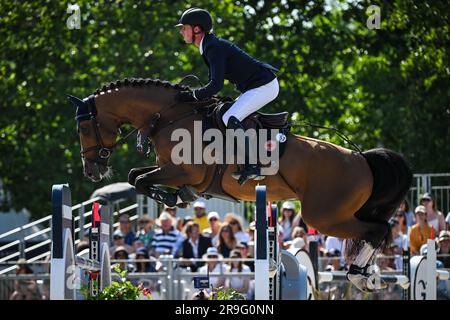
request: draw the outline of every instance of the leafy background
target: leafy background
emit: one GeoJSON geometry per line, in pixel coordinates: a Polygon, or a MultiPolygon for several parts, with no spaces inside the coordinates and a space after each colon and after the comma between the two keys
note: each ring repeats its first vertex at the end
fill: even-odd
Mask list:
{"type": "MultiPolygon", "coordinates": [[[[206,8],[211,12],[215,21],[214,33],[234,42],[249,53],[280,68],[280,94],[277,100],[264,108],[265,112],[288,110],[295,119],[338,128],[364,149],[382,146],[401,152],[409,159],[415,173],[446,172],[450,169],[449,40],[450,36],[448,1],[431,0],[359,1],[215,1],[196,0],[195,6],[206,8]],[[371,4],[381,7],[381,29],[370,30],[366,25],[366,10],[371,4]]],[[[70,30],[66,25],[68,3],[64,1],[0,1],[0,176],[3,192],[0,196],[2,209],[27,207],[36,218],[50,213],[51,184],[69,182],[73,191],[73,202],[85,199],[97,188],[112,181],[91,183],[83,177],[73,108],[65,98],[65,93],[85,97],[107,82],[128,77],[158,78],[175,82],[192,72],[206,82],[208,72],[196,47],[185,45],[175,26],[181,13],[192,5],[184,1],[76,1],[81,9],[81,29],[70,30]]],[[[125,181],[130,168],[149,164],[149,160],[136,154],[134,138],[117,150],[112,162],[116,172],[113,181],[125,181]]],[[[304,126],[295,128],[295,132],[348,146],[333,133],[304,126]]],[[[238,93],[229,84],[222,93],[236,97],[238,93]]]]}

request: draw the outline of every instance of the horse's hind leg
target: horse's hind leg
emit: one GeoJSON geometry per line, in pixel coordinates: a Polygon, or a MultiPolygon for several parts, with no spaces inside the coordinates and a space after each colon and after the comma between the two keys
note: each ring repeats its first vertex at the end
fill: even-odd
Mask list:
{"type": "MultiPolygon", "coordinates": [[[[359,248],[358,253],[352,262],[352,263],[346,277],[362,291],[371,292],[376,289],[379,289],[384,287],[379,278],[373,273],[369,273],[368,269],[372,264],[377,249],[387,233],[390,229],[386,223],[376,222],[371,222],[363,221],[353,216],[352,218],[344,222],[330,226],[326,233],[339,237],[357,240],[363,240],[361,243],[363,247],[359,248]]],[[[354,240],[346,240],[350,241],[354,240]]]]}

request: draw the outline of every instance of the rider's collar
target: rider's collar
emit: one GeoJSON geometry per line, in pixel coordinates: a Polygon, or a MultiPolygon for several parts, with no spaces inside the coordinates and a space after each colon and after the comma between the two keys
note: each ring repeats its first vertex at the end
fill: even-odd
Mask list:
{"type": "Polygon", "coordinates": [[[200,54],[203,55],[203,46],[202,48],[203,41],[206,35],[204,36],[203,37],[201,41],[200,40],[199,48],[200,54]]]}

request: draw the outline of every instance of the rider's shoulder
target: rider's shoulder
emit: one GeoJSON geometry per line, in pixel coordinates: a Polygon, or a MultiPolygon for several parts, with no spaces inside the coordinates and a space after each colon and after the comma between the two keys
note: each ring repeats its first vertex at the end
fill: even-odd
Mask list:
{"type": "Polygon", "coordinates": [[[213,34],[207,34],[204,39],[204,50],[207,50],[213,48],[222,48],[228,44],[228,43],[229,42],[224,39],[220,38],[213,34]]]}

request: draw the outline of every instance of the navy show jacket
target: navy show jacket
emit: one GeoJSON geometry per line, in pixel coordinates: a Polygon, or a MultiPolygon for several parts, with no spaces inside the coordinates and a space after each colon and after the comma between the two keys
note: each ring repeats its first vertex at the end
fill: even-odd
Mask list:
{"type": "Polygon", "coordinates": [[[206,64],[209,68],[209,83],[205,86],[194,91],[195,97],[200,100],[211,97],[219,92],[223,87],[225,79],[229,80],[242,93],[251,89],[267,84],[277,77],[274,73],[279,70],[268,64],[260,61],[252,57],[238,47],[234,44],[224,39],[217,37],[213,34],[206,34],[203,39],[202,46],[203,52],[202,56],[206,64]]]}

